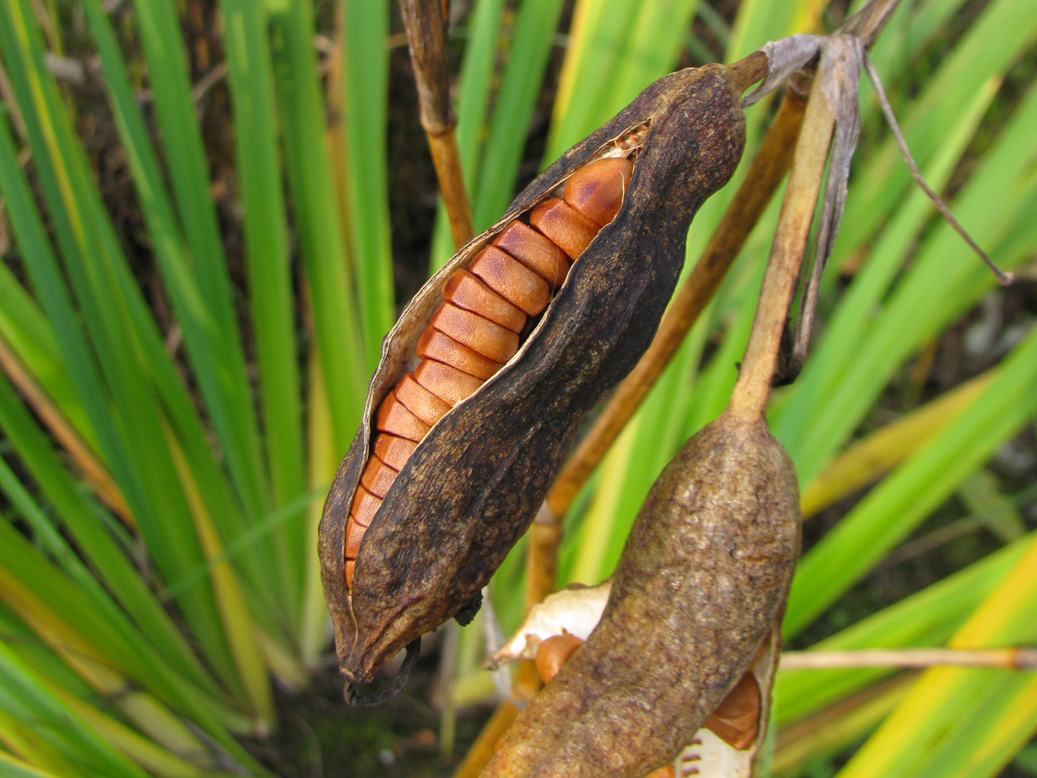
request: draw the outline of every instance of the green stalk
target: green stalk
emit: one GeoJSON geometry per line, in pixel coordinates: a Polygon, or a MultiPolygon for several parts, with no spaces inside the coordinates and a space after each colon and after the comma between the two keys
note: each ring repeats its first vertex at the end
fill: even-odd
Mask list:
{"type": "Polygon", "coordinates": [[[387,120],[388,108],[388,51],[385,45],[389,30],[389,4],[348,1],[344,3],[343,58],[345,77],[343,81],[346,161],[345,190],[355,286],[364,292],[358,297],[368,370],[373,371],[378,364],[381,340],[395,322],[392,262],[388,206],[387,120]]]}
{"type": "MultiPolygon", "coordinates": [[[[263,4],[238,0],[225,0],[222,4],[231,98],[236,121],[236,160],[241,182],[241,197],[244,210],[245,246],[249,275],[249,300],[252,325],[254,329],[259,396],[274,506],[282,506],[305,492],[304,437],[302,427],[301,378],[295,336],[295,310],[279,152],[277,146],[277,121],[272,64],[266,38],[267,18],[263,4]]],[[[262,548],[274,557],[283,572],[278,582],[286,614],[298,610],[305,542],[301,513],[279,526],[262,548]]]]}
{"type": "Polygon", "coordinates": [[[309,0],[268,0],[267,4],[273,34],[272,55],[282,120],[283,145],[290,191],[297,222],[300,255],[304,265],[313,315],[313,328],[321,357],[337,451],[345,453],[359,421],[366,392],[367,363],[353,285],[347,271],[345,245],[326,140],[325,106],[316,79],[316,58],[312,47],[313,11],[309,0]]]}

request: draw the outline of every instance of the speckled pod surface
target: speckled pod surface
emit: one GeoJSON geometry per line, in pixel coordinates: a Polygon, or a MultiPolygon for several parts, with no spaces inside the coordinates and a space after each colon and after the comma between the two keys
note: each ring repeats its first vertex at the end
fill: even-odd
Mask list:
{"type": "Polygon", "coordinates": [[[619,562],[601,621],[586,641],[520,715],[482,775],[486,778],[640,778],[674,759],[752,663],[774,625],[780,621],[801,544],[798,488],[791,460],[762,421],[746,422],[725,414],[690,439],[657,479],[635,522],[619,562]]]}
{"type": "Polygon", "coordinates": [[[700,204],[729,180],[744,147],[744,118],[726,66],[714,65],[678,72],[657,81],[603,127],[572,148],[521,193],[501,220],[464,246],[415,296],[383,343],[381,361],[371,381],[363,422],[333,481],[320,526],[320,553],[325,593],[332,615],[340,664],[348,685],[366,681],[402,648],[469,606],[532,520],[560,466],[585,413],[632,368],[650,342],[682,268],[688,227],[700,204]],[[399,472],[361,540],[351,589],[344,584],[344,529],[351,501],[371,449],[374,410],[414,362],[416,341],[441,301],[444,280],[464,266],[515,218],[521,217],[560,186],[570,174],[636,128],[644,128],[630,183],[617,216],[594,237],[518,353],[484,384],[435,423],[399,472]]]}

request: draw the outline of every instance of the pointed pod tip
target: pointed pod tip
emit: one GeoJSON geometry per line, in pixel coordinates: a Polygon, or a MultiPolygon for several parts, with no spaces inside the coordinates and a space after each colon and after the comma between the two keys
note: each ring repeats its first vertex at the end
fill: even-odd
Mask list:
{"type": "Polygon", "coordinates": [[[343,693],[343,698],[347,704],[359,707],[369,707],[377,705],[397,695],[405,686],[419,655],[421,639],[420,636],[406,646],[404,659],[397,674],[388,688],[365,696],[358,690],[359,682],[347,671],[342,671],[347,678],[343,693]]]}

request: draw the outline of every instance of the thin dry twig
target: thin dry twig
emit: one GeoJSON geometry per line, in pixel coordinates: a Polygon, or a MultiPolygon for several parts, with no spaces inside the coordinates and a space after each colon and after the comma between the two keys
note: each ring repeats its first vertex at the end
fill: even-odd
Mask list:
{"type": "Polygon", "coordinates": [[[828,76],[823,55],[822,66],[812,88],[794,155],[794,159],[765,274],[755,317],[739,375],[728,408],[733,415],[752,420],[763,417],[773,380],[777,367],[783,329],[810,233],[810,229],[826,166],[836,120],[836,104],[830,95],[831,85],[826,83],[828,76]]]}
{"type": "Polygon", "coordinates": [[[1037,648],[1008,647],[992,649],[923,648],[869,649],[838,651],[789,651],[781,653],[781,670],[809,670],[839,668],[876,667],[925,668],[940,666],[985,667],[1018,670],[1037,670],[1037,648]]]}
{"type": "Polygon", "coordinates": [[[472,237],[473,229],[469,202],[463,178],[460,156],[455,133],[456,119],[450,103],[447,58],[447,36],[448,14],[442,0],[399,0],[406,29],[419,99],[420,119],[428,140],[455,246],[459,247],[472,237]]]}
{"type": "Polygon", "coordinates": [[[865,51],[862,58],[863,65],[874,87],[881,108],[900,151],[914,179],[944,217],[965,241],[990,269],[1002,285],[1010,285],[1014,277],[1011,272],[1002,271],[979,246],[964,229],[941,198],[928,186],[912,156],[885,93],[879,76],[869,55],[865,51]]]}

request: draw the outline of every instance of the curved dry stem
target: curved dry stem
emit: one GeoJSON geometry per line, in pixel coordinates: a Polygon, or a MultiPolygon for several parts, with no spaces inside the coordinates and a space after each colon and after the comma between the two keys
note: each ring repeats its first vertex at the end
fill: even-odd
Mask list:
{"type": "Polygon", "coordinates": [[[729,413],[748,420],[755,420],[763,416],[769,396],[772,379],[777,367],[782,333],[810,233],[810,227],[823,179],[836,118],[835,109],[823,87],[824,79],[820,77],[815,80],[806,109],[802,129],[796,146],[792,168],[761,290],[760,298],[745,354],[728,409],[729,413]]]}
{"type": "Polygon", "coordinates": [[[459,151],[454,131],[456,118],[450,104],[447,56],[447,34],[448,18],[445,4],[440,0],[399,0],[406,29],[419,100],[420,121],[425,130],[447,213],[455,247],[458,248],[473,236],[472,219],[460,161],[459,151]]]}
{"type": "Polygon", "coordinates": [[[510,727],[519,714],[519,709],[515,704],[509,701],[504,701],[498,707],[480,733],[462,762],[454,773],[453,778],[477,778],[493,754],[500,739],[510,727]]]}
{"type": "Polygon", "coordinates": [[[461,248],[474,234],[469,200],[464,182],[459,150],[453,127],[439,135],[427,134],[431,153],[448,218],[452,238],[455,248],[461,248]]]}

